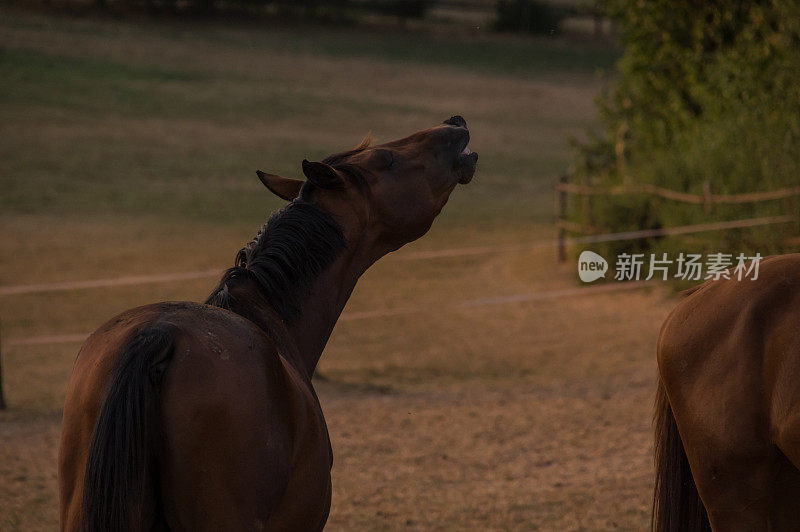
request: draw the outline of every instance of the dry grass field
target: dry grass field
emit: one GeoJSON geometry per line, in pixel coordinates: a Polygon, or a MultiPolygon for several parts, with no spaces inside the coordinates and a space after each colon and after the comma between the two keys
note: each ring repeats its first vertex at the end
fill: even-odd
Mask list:
{"type": "MultiPolygon", "coordinates": [[[[594,70],[611,66],[616,52],[592,44],[473,36],[441,36],[324,28],[240,28],[51,18],[6,12],[0,20],[0,286],[8,286],[225,268],[278,203],[255,179],[255,168],[297,176],[302,157],[315,158],[356,145],[366,131],[385,141],[430,126],[458,112],[467,118],[481,159],[475,181],[457,190],[430,235],[378,263],[361,281],[322,359],[318,387],[336,455],[330,530],[641,530],[648,524],[651,477],[650,417],[655,373],[654,348],[659,326],[674,302],[662,291],[633,291],[466,305],[462,302],[576,287],[574,264],[559,265],[552,246],[424,259],[413,253],[476,246],[526,245],[553,238],[552,183],[570,159],[565,136],[580,133],[593,121],[593,98],[601,87],[594,70]]],[[[159,300],[204,298],[215,282],[212,277],[188,281],[0,296],[3,369],[9,410],[0,413],[0,530],[53,530],[57,524],[56,456],[64,388],[80,343],[21,344],[31,337],[89,332],[125,308],[159,300]]]]}

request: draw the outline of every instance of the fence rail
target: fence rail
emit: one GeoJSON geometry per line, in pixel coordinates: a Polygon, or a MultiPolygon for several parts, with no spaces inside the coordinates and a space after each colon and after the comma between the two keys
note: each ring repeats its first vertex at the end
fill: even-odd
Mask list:
{"type": "MultiPolygon", "coordinates": [[[[775,190],[733,194],[712,194],[709,181],[703,182],[703,194],[693,194],[648,184],[611,186],[607,187],[573,183],[569,183],[567,175],[562,175],[555,186],[558,215],[556,226],[558,230],[558,257],[561,262],[566,261],[566,250],[567,232],[589,235],[601,232],[593,223],[591,197],[599,195],[611,196],[632,195],[648,195],[674,201],[704,206],[707,212],[712,205],[753,203],[774,200],[789,199],[800,195],[800,186],[789,187],[775,190]],[[584,197],[583,208],[588,216],[590,224],[583,224],[567,220],[567,212],[570,194],[584,197]]],[[[749,227],[779,223],[791,223],[800,220],[795,212],[778,216],[706,223],[692,226],[670,227],[654,230],[645,230],[626,233],[632,235],[641,234],[640,238],[656,236],[676,235],[702,231],[749,227]]]]}
{"type": "Polygon", "coordinates": [[[772,200],[784,199],[800,195],[800,186],[792,187],[769,191],[735,194],[712,194],[709,187],[704,187],[709,191],[702,194],[694,194],[682,192],[647,184],[637,185],[623,185],[608,187],[602,187],[571,183],[560,181],[555,186],[557,191],[581,195],[652,195],[675,201],[702,205],[721,204],[734,204],[751,203],[772,200]]]}

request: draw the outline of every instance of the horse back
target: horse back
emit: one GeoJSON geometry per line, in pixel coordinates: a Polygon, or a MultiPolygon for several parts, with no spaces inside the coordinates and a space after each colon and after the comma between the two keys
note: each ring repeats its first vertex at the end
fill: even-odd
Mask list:
{"type": "MultiPolygon", "coordinates": [[[[91,439],[118,360],[132,339],[154,328],[168,329],[171,340],[169,358],[154,366],[151,371],[164,373],[157,386],[157,414],[152,422],[156,436],[150,453],[152,480],[145,490],[147,528],[161,524],[170,528],[202,530],[220,525],[242,529],[272,527],[284,520],[289,524],[293,516],[282,501],[301,475],[330,475],[327,433],[319,406],[308,383],[277,350],[273,339],[251,322],[231,312],[214,307],[189,303],[160,303],[130,310],[105,323],[87,341],[79,353],[68,389],[64,412],[64,427],[59,460],[62,527],[77,530],[81,518],[84,478],[91,439]],[[298,448],[306,447],[307,459],[297,460],[298,448]]],[[[329,494],[321,493],[312,498],[326,515],[329,494]]]]}

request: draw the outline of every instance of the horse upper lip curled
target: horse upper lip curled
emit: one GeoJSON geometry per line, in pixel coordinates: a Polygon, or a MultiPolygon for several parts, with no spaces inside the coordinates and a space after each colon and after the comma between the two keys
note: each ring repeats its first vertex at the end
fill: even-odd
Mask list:
{"type": "Polygon", "coordinates": [[[470,150],[468,146],[470,138],[466,122],[461,116],[455,115],[443,123],[452,126],[463,128],[466,134],[464,139],[460,145],[456,163],[459,176],[458,183],[462,184],[466,184],[470,182],[474,175],[478,158],[478,154],[470,150]]]}
{"type": "Polygon", "coordinates": [[[478,155],[476,152],[472,152],[466,145],[458,156],[458,163],[460,167],[460,177],[458,181],[461,184],[468,184],[472,179],[476,170],[476,164],[478,160],[478,155]]]}

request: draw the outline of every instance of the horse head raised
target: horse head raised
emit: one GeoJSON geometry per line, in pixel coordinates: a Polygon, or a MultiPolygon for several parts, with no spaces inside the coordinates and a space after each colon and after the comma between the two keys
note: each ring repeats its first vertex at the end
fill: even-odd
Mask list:
{"type": "Polygon", "coordinates": [[[367,139],[354,149],[332,155],[319,162],[302,161],[302,169],[307,180],[293,179],[258,171],[258,177],[271,191],[285,200],[292,201],[298,198],[318,205],[333,216],[343,226],[347,239],[366,238],[375,245],[375,253],[380,256],[424,235],[444,206],[456,185],[469,183],[475,173],[478,154],[467,148],[470,138],[466,122],[461,116],[453,116],[442,124],[387,143],[374,145],[367,139]]]}

